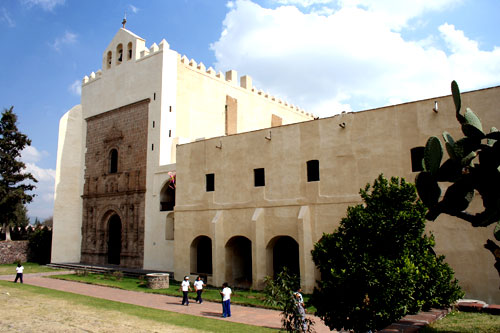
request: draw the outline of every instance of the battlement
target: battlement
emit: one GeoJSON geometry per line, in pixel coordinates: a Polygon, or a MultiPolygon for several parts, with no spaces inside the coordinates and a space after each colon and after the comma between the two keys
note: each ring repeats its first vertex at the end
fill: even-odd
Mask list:
{"type": "Polygon", "coordinates": [[[230,84],[240,89],[244,90],[271,101],[289,108],[295,112],[303,114],[313,119],[314,115],[305,111],[304,109],[287,102],[264,91],[253,86],[251,77],[247,75],[241,76],[238,85],[238,78],[237,71],[233,70],[229,70],[224,75],[221,71],[217,72],[210,66],[207,70],[205,65],[202,62],[198,63],[193,59],[188,59],[186,55],[182,56],[178,55],[179,63],[183,64],[186,67],[203,75],[208,76],[216,80],[230,84]]]}
{"type": "MultiPolygon", "coordinates": [[[[275,103],[280,104],[288,108],[297,113],[304,115],[313,119],[314,115],[297,106],[296,106],[253,86],[251,77],[247,75],[240,77],[239,84],[237,71],[233,70],[229,70],[224,75],[221,71],[217,72],[211,67],[207,68],[202,62],[198,63],[193,59],[189,59],[184,55],[177,54],[179,63],[192,70],[204,75],[233,86],[261,97],[275,103]]],[[[163,39],[159,44],[154,43],[148,48],[144,46],[142,50],[138,50],[138,57],[135,59],[130,59],[132,63],[136,63],[161,53],[165,50],[170,49],[170,45],[163,39]]],[[[100,68],[97,72],[92,72],[89,76],[85,76],[82,81],[82,87],[102,77],[103,72],[100,68]]],[[[118,68],[126,63],[125,61],[124,63],[114,67],[118,68]]]]}
{"type": "MultiPolygon", "coordinates": [[[[166,49],[170,49],[169,45],[164,38],[162,41],[158,44],[154,43],[148,48],[144,47],[143,49],[139,51],[139,57],[131,62],[135,63],[145,59],[161,53],[166,49]]],[[[98,79],[103,75],[103,71],[100,69],[95,72],[92,72],[88,77],[86,74],[82,80],[82,86],[90,83],[98,79]]]]}

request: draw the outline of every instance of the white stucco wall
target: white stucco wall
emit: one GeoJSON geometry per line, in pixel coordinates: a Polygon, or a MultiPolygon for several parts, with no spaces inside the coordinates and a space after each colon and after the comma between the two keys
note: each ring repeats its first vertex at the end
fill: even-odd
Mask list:
{"type": "Polygon", "coordinates": [[[82,143],[83,127],[82,109],[80,104],[70,110],[60,119],[55,187],[53,223],[53,232],[51,262],[55,263],[72,262],[80,262],[82,212],[82,202],[81,195],[83,192],[83,147],[82,143]]]}

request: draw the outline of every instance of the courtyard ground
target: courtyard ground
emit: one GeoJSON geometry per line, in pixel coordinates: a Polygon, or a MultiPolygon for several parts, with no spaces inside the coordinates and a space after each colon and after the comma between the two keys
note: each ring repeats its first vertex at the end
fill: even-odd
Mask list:
{"type": "MultiPolygon", "coordinates": [[[[76,317],[65,313],[71,308],[66,306],[59,300],[47,301],[34,296],[29,297],[20,295],[18,300],[10,295],[2,293],[0,297],[0,304],[12,314],[8,315],[4,312],[0,322],[0,326],[10,325],[10,332],[38,332],[42,331],[63,332],[117,332],[121,331],[144,332],[198,332],[194,330],[150,322],[142,322],[140,318],[120,318],[120,310],[109,313],[102,311],[96,312],[92,307],[85,309],[76,309],[76,317]],[[36,326],[39,330],[30,330],[36,326]],[[94,329],[99,326],[99,330],[94,329]]],[[[103,299],[155,309],[235,323],[240,323],[278,330],[281,326],[280,311],[232,305],[232,317],[223,319],[221,315],[221,304],[209,302],[198,304],[192,301],[188,307],[180,304],[181,299],[177,297],[137,292],[74,282],[47,278],[43,276],[54,274],[60,274],[65,272],[25,274],[25,283],[36,286],[103,299]]],[[[442,310],[413,316],[408,316],[390,327],[390,332],[411,332],[443,315],[442,310]]],[[[312,317],[315,321],[315,330],[319,333],[331,331],[318,318],[312,317]]],[[[0,280],[12,281],[14,276],[0,276],[0,280]]]]}

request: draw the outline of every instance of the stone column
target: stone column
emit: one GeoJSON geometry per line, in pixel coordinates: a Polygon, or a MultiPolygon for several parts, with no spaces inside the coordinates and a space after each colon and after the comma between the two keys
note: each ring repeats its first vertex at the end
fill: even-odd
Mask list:
{"type": "Polygon", "coordinates": [[[252,217],[252,232],[253,236],[252,247],[252,288],[259,289],[263,287],[263,280],[266,275],[266,266],[266,257],[265,230],[264,223],[265,225],[265,215],[264,208],[256,208],[252,217]]]}
{"type": "Polygon", "coordinates": [[[211,222],[212,246],[212,255],[213,277],[213,284],[216,286],[220,286],[224,283],[225,275],[225,246],[224,242],[223,219],[223,211],[218,210],[211,222]]]}
{"type": "Polygon", "coordinates": [[[302,206],[299,211],[298,218],[298,230],[299,252],[300,271],[301,279],[301,285],[305,293],[312,293],[315,283],[315,276],[314,278],[315,266],[312,258],[311,251],[313,248],[313,244],[311,221],[311,214],[309,206],[302,206]]]}

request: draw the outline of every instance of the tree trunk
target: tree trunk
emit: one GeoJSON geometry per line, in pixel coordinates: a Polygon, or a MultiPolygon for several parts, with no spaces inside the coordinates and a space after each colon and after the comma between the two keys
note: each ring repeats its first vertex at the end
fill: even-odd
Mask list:
{"type": "Polygon", "coordinates": [[[8,224],[4,223],[3,225],[3,229],[5,233],[5,240],[7,241],[11,241],[10,228],[10,226],[8,224]]]}

